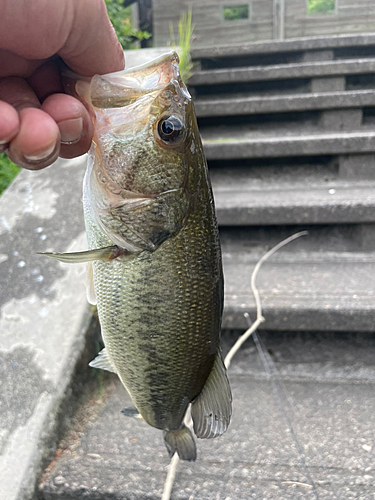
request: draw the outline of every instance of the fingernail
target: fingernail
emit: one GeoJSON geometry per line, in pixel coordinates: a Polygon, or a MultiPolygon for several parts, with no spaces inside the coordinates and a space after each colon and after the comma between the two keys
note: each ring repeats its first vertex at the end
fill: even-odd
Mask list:
{"type": "Polygon", "coordinates": [[[44,160],[49,157],[55,152],[56,148],[56,143],[55,143],[50,146],[50,148],[44,150],[39,153],[38,153],[31,155],[24,155],[25,160],[29,162],[38,162],[42,160],[44,160]]]}
{"type": "Polygon", "coordinates": [[[72,119],[61,121],[58,125],[60,131],[61,139],[61,143],[66,145],[73,144],[79,141],[82,135],[83,131],[83,120],[80,116],[80,118],[72,119]]]}

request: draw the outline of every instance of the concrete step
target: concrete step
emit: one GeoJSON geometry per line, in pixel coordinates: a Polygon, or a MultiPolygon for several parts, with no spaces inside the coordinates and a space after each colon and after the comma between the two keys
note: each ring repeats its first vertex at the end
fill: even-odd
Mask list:
{"type": "MultiPolygon", "coordinates": [[[[263,328],[274,330],[321,331],[373,331],[375,324],[375,255],[374,250],[375,232],[374,225],[365,225],[317,226],[308,227],[310,234],[294,242],[274,256],[259,273],[258,286],[266,320],[263,328]]],[[[225,279],[225,308],[223,322],[223,328],[246,328],[246,323],[242,314],[250,310],[254,318],[255,303],[250,288],[251,274],[256,263],[267,250],[286,237],[302,229],[304,226],[276,226],[268,228],[221,228],[221,234],[225,279]]]]}
{"type": "Polygon", "coordinates": [[[255,225],[317,224],[322,223],[331,224],[375,222],[375,182],[358,182],[353,185],[346,182],[341,182],[311,185],[306,182],[301,184],[295,183],[289,186],[287,182],[277,185],[273,182],[254,188],[249,181],[245,182],[241,179],[232,179],[231,184],[225,181],[231,177],[229,174],[213,181],[213,187],[217,214],[219,224],[228,226],[255,225]]]}
{"type": "MultiPolygon", "coordinates": [[[[373,334],[328,335],[303,333],[269,334],[261,332],[262,349],[251,338],[243,347],[231,365],[229,375],[233,393],[233,418],[226,435],[214,440],[197,440],[198,456],[196,463],[180,463],[171,497],[185,500],[192,498],[211,500],[230,498],[238,499],[257,498],[279,500],[291,500],[317,498],[321,500],[349,500],[355,498],[369,499],[373,496],[375,477],[373,458],[373,431],[375,407],[375,376],[373,362],[375,351],[373,334]]],[[[135,419],[125,418],[120,409],[130,404],[129,396],[115,378],[104,383],[101,399],[95,392],[87,392],[92,401],[80,408],[68,435],[62,442],[39,487],[39,499],[44,500],[73,500],[84,498],[95,500],[146,499],[160,499],[169,461],[160,432],[135,419]]],[[[223,335],[224,352],[235,342],[236,335],[223,335]]]]}
{"type": "Polygon", "coordinates": [[[215,197],[215,201],[219,224],[228,226],[290,224],[322,224],[375,222],[375,155],[370,155],[337,156],[282,158],[268,158],[244,160],[209,161],[209,170],[215,197]]]}
{"type": "Polygon", "coordinates": [[[279,54],[283,56],[290,54],[297,54],[321,52],[329,50],[333,51],[336,57],[348,50],[351,55],[355,51],[361,48],[367,49],[371,53],[375,44],[375,37],[374,33],[361,33],[353,35],[345,35],[322,37],[307,37],[278,41],[261,41],[253,43],[232,44],[220,45],[213,47],[192,48],[191,53],[193,60],[203,61],[220,62],[223,58],[227,58],[232,61],[240,58],[258,55],[263,57],[269,54],[279,54]]]}
{"type": "Polygon", "coordinates": [[[335,133],[360,133],[373,132],[375,123],[375,108],[351,108],[347,109],[316,110],[301,112],[292,112],[236,115],[221,116],[218,124],[218,117],[199,117],[198,122],[203,139],[221,139],[235,136],[240,138],[263,139],[274,139],[293,136],[304,136],[310,140],[310,136],[326,134],[331,135],[335,133]]]}
{"type": "Polygon", "coordinates": [[[310,134],[305,130],[302,136],[297,130],[288,131],[283,125],[280,130],[268,131],[264,134],[257,134],[255,130],[246,130],[240,127],[214,127],[201,131],[206,156],[208,160],[219,160],[249,158],[263,158],[321,155],[331,155],[361,153],[375,153],[375,132],[371,131],[347,133],[318,133],[312,129],[310,134]]]}
{"type": "Polygon", "coordinates": [[[362,91],[333,92],[279,96],[257,97],[235,97],[230,94],[222,98],[218,98],[214,95],[198,99],[195,102],[196,113],[198,118],[209,117],[218,117],[254,114],[283,113],[293,112],[297,111],[302,112],[314,110],[326,110],[356,108],[375,107],[375,90],[364,90],[362,91]]]}
{"type": "Polygon", "coordinates": [[[242,82],[254,82],[274,80],[285,80],[310,78],[308,79],[327,77],[339,77],[343,79],[348,75],[356,75],[373,74],[375,71],[375,58],[360,59],[333,61],[325,61],[309,63],[286,64],[252,67],[228,68],[216,70],[199,71],[194,74],[189,81],[189,86],[208,86],[212,87],[224,84],[242,82]]]}

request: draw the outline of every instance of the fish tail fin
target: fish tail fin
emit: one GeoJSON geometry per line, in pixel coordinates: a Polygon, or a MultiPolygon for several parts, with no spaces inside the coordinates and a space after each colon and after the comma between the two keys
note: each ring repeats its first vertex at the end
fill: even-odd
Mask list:
{"type": "Polygon", "coordinates": [[[196,445],[192,434],[189,428],[184,425],[178,430],[172,431],[164,431],[164,440],[168,451],[171,458],[175,452],[177,452],[181,460],[194,461],[196,460],[196,445]]]}

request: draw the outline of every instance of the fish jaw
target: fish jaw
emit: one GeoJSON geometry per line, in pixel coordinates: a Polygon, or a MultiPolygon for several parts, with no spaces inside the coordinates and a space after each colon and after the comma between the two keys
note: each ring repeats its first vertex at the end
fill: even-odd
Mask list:
{"type": "Polygon", "coordinates": [[[94,76],[90,84],[78,81],[77,88],[94,116],[95,128],[93,144],[90,155],[88,172],[86,176],[85,188],[89,193],[88,197],[92,202],[96,222],[111,241],[122,248],[133,251],[147,250],[154,251],[166,238],[176,234],[184,225],[188,217],[192,196],[188,187],[189,168],[186,159],[186,152],[190,150],[192,139],[189,133],[189,115],[192,111],[191,98],[179,75],[177,53],[171,52],[146,65],[126,71],[102,76],[94,76]],[[161,135],[164,121],[170,126],[179,126],[178,140],[166,141],[161,135]]]}

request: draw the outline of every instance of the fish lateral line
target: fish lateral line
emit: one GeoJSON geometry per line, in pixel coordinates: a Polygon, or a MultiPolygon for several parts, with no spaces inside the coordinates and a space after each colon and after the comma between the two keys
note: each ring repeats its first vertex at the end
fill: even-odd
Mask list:
{"type": "Polygon", "coordinates": [[[66,253],[48,252],[38,252],[39,255],[43,255],[60,261],[66,263],[80,263],[91,262],[97,260],[106,261],[110,261],[115,259],[119,257],[128,256],[134,253],[127,250],[121,248],[116,245],[112,245],[114,246],[110,246],[98,249],[91,250],[79,252],[66,253]]]}

